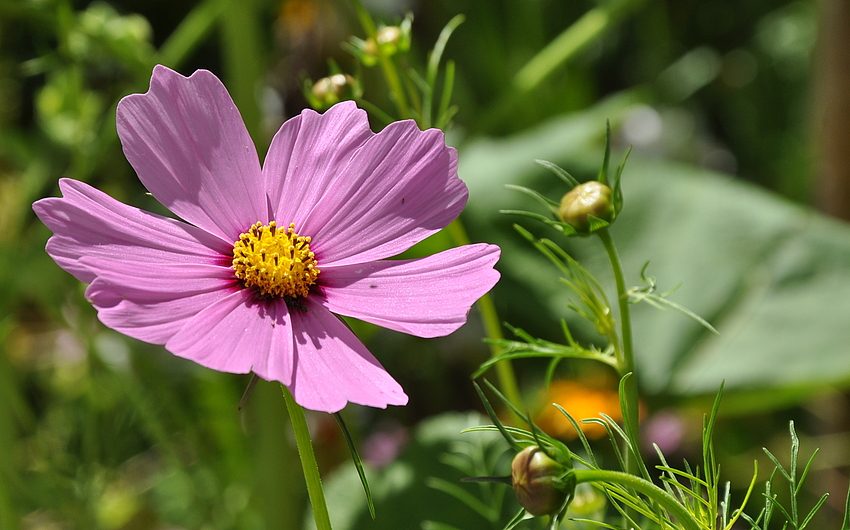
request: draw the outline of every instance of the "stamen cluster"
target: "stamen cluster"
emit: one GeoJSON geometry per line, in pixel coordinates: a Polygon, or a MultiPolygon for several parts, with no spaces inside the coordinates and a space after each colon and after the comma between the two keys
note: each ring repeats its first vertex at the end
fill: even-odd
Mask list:
{"type": "Polygon", "coordinates": [[[311,238],[299,236],[295,231],[295,224],[291,223],[286,230],[279,230],[274,220],[267,225],[257,221],[247,233],[240,234],[239,240],[234,243],[232,267],[244,286],[257,288],[261,296],[297,298],[306,296],[320,273],[314,255],[309,246],[311,238]]]}

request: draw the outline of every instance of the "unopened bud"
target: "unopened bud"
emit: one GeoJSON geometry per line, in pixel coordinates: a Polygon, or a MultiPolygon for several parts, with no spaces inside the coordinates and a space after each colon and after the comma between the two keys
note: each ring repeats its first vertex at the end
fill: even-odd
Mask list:
{"type": "Polygon", "coordinates": [[[366,56],[374,59],[377,55],[378,51],[377,50],[377,45],[374,39],[370,38],[364,42],[362,50],[366,56]]]}
{"type": "Polygon", "coordinates": [[[384,47],[388,54],[396,53],[395,52],[401,41],[402,33],[401,29],[397,26],[385,26],[376,31],[376,40],[378,45],[384,47]]]}
{"type": "Polygon", "coordinates": [[[374,39],[370,38],[366,40],[362,50],[366,55],[374,57],[378,56],[378,46],[385,56],[392,56],[400,50],[406,51],[404,44],[404,35],[401,29],[397,26],[385,26],[378,29],[374,39]]]}
{"type": "Polygon", "coordinates": [[[589,181],[577,186],[563,196],[560,203],[559,214],[560,218],[579,232],[587,232],[590,224],[589,215],[610,222],[613,218],[615,213],[612,201],[612,191],[608,186],[596,181],[589,181]]]}
{"type": "Polygon", "coordinates": [[[342,100],[353,97],[356,80],[351,76],[347,74],[336,74],[331,76],[320,79],[314,84],[311,90],[313,95],[325,108],[329,107],[342,100]]]}
{"type": "Polygon", "coordinates": [[[530,514],[536,516],[553,515],[560,510],[567,496],[566,492],[555,486],[555,481],[564,475],[566,467],[549,457],[538,446],[529,446],[516,454],[511,465],[511,471],[512,485],[519,503],[530,514]]]}

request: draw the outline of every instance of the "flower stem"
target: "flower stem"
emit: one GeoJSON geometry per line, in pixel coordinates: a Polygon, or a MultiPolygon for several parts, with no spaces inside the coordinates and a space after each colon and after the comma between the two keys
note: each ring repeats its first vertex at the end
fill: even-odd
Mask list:
{"type": "Polygon", "coordinates": [[[559,67],[589,45],[597,40],[624,16],[626,12],[635,8],[643,0],[622,0],[603,3],[587,12],[542,49],[517,72],[513,81],[513,87],[518,94],[525,94],[539,86],[559,67]]]}
{"type": "Polygon", "coordinates": [[[224,0],[205,0],[196,4],[194,8],[184,17],[178,26],[168,37],[159,50],[158,62],[175,69],[179,69],[204,40],[214,29],[228,3],[224,0]]]}
{"type": "Polygon", "coordinates": [[[300,405],[296,403],[292,395],[286,386],[280,385],[291,420],[298,450],[301,461],[313,514],[316,524],[317,530],[331,530],[331,525],[323,490],[321,479],[303,409],[300,405]]]}
{"type": "MultiPolygon", "coordinates": [[[[634,374],[624,382],[623,395],[625,406],[622,412],[627,432],[632,440],[640,440],[638,414],[639,398],[635,366],[629,298],[626,287],[623,269],[619,256],[607,226],[595,232],[600,238],[607,252],[615,280],[620,318],[621,335],[622,345],[616,345],[619,373],[621,377],[629,373],[634,374]]],[[[638,470],[637,462],[631,459],[627,450],[624,456],[627,460],[628,471],[636,474],[638,470]]],[[[634,447],[636,453],[640,448],[634,447]]]]}
{"type": "Polygon", "coordinates": [[[529,93],[541,86],[553,73],[607,33],[623,18],[631,11],[636,9],[646,0],[616,0],[600,3],[577,20],[556,37],[533,57],[517,72],[508,88],[492,107],[491,111],[476,125],[479,131],[491,131],[513,115],[522,101],[529,97],[529,93]]]}
{"type": "Polygon", "coordinates": [[[633,340],[631,327],[630,308],[622,265],[611,235],[606,227],[595,232],[601,239],[608,255],[615,281],[617,292],[618,305],[620,313],[622,345],[618,345],[617,352],[620,376],[630,372],[634,372],[633,340]]]}
{"type": "Polygon", "coordinates": [[[700,526],[687,509],[672,495],[648,481],[630,474],[614,471],[595,469],[575,470],[574,474],[577,484],[591,482],[604,482],[618,484],[629,487],[645,495],[667,510],[685,530],[701,530],[700,526]]]}
{"type": "MultiPolygon", "coordinates": [[[[502,360],[495,365],[501,391],[509,401],[520,409],[524,408],[515,373],[510,360],[502,360]]],[[[477,302],[487,337],[493,341],[499,341],[503,339],[501,322],[492,299],[489,293],[481,297],[477,302]]],[[[470,244],[470,240],[460,219],[456,219],[448,227],[449,234],[455,245],[460,246],[470,244]]],[[[491,342],[490,347],[491,358],[497,356],[501,351],[501,347],[491,342]]]]}
{"type": "MultiPolygon", "coordinates": [[[[408,106],[406,94],[400,80],[399,74],[392,60],[381,47],[376,45],[376,52],[386,81],[389,87],[392,98],[399,113],[399,119],[406,119],[411,117],[408,106]]],[[[360,0],[351,0],[352,3],[367,37],[376,40],[377,30],[374,22],[371,16],[365,8],[360,0]]]]}

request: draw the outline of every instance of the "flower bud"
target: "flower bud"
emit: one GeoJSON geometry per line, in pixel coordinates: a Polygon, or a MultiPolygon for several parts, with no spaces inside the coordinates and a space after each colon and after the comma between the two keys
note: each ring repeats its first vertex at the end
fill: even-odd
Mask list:
{"type": "Polygon", "coordinates": [[[530,446],[517,453],[512,462],[511,467],[512,487],[521,506],[534,516],[553,515],[560,510],[568,493],[557,488],[554,482],[565,474],[566,467],[549,457],[538,446],[530,446]]]}
{"type": "Polygon", "coordinates": [[[367,56],[376,57],[378,54],[378,46],[385,56],[394,56],[399,50],[406,51],[406,44],[410,44],[405,40],[405,36],[401,28],[397,26],[385,26],[378,29],[374,39],[370,38],[366,40],[362,50],[367,56]]]}
{"type": "Polygon", "coordinates": [[[615,213],[612,201],[612,191],[608,186],[596,181],[589,181],[577,186],[563,196],[559,209],[559,215],[562,221],[570,225],[579,232],[587,232],[590,225],[588,215],[607,221],[612,221],[615,213]]]}
{"type": "Polygon", "coordinates": [[[390,55],[394,54],[397,50],[401,42],[402,36],[402,30],[397,26],[386,26],[377,30],[376,37],[377,45],[381,46],[389,56],[390,55]]]}
{"type": "Polygon", "coordinates": [[[320,79],[314,84],[311,90],[313,96],[322,104],[323,108],[327,108],[344,99],[348,99],[352,97],[355,91],[356,81],[353,77],[347,74],[336,74],[331,76],[320,79]]]}

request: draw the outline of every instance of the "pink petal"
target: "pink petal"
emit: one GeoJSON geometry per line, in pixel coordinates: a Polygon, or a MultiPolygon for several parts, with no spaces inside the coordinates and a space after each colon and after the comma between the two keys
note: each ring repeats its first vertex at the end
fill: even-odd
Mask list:
{"type": "Polygon", "coordinates": [[[494,286],[500,275],[493,267],[500,255],[499,247],[493,245],[476,244],[451,249],[425,258],[410,260],[393,260],[354,265],[323,267],[319,280],[324,289],[327,307],[330,311],[376,324],[391,329],[423,337],[444,336],[454,331],[466,322],[471,305],[494,286]]]}
{"type": "Polygon", "coordinates": [[[231,269],[225,266],[184,264],[160,264],[154,265],[116,259],[93,259],[84,258],[80,261],[97,276],[86,292],[86,296],[98,311],[98,317],[106,326],[137,339],[156,344],[164,344],[184,326],[187,321],[212,304],[240,289],[231,269]]]}
{"type": "Polygon", "coordinates": [[[256,149],[238,111],[222,83],[210,72],[201,69],[187,78],[163,66],[155,66],[149,90],[146,94],[133,94],[122,99],[117,109],[117,129],[127,158],[148,190],[167,208],[187,221],[230,241],[234,241],[254,223],[268,221],[267,206],[256,149]]]}
{"type": "Polygon", "coordinates": [[[295,348],[295,358],[292,382],[289,386],[297,403],[306,408],[330,413],[339,411],[349,402],[370,406],[384,408],[388,405],[405,405],[408,399],[400,386],[385,370],[349,329],[338,319],[313,298],[307,297],[304,301],[305,310],[293,310],[291,314],[295,348]]]}
{"type": "MultiPolygon", "coordinates": [[[[277,218],[279,223],[295,222],[298,234],[313,237],[312,246],[320,265],[360,263],[398,254],[424,238],[442,229],[457,217],[465,204],[468,194],[466,186],[457,176],[457,152],[446,146],[442,132],[437,130],[420,131],[412,120],[391,124],[378,134],[371,136],[346,162],[346,157],[354,146],[354,138],[345,140],[343,156],[323,160],[320,170],[321,178],[314,182],[313,166],[305,165],[290,169],[286,189],[310,189],[309,198],[321,196],[313,205],[299,199],[295,211],[299,218],[277,218]]],[[[338,113],[348,112],[347,122],[365,121],[365,115],[348,105],[338,113]]],[[[306,133],[306,124],[302,122],[299,136],[306,133]]],[[[314,128],[321,122],[318,118],[310,122],[314,128]]],[[[331,135],[323,132],[323,138],[331,139],[331,135]]],[[[288,212],[294,207],[280,206],[288,212]]]]}
{"type": "Polygon", "coordinates": [[[189,359],[201,365],[218,371],[234,373],[247,373],[252,371],[262,378],[290,384],[292,369],[292,328],[285,302],[281,299],[273,301],[257,301],[250,289],[241,289],[211,304],[188,321],[165,345],[166,349],[178,356],[189,359]]]}
{"type": "MultiPolygon", "coordinates": [[[[335,179],[340,178],[340,168],[344,168],[355,152],[363,143],[374,135],[370,129],[365,111],[357,108],[354,102],[348,101],[333,106],[322,115],[308,109],[284,123],[273,139],[263,167],[265,184],[276,219],[285,225],[303,220],[325,192],[332,187],[335,179]]],[[[299,223],[296,230],[303,228],[299,223]]]]}
{"type": "Polygon", "coordinates": [[[54,234],[47,243],[47,251],[57,264],[83,282],[92,283],[96,274],[79,261],[85,256],[95,263],[101,258],[111,259],[119,257],[126,262],[144,263],[148,266],[174,263],[221,264],[224,257],[232,251],[232,245],[188,224],[125,205],[84,183],[69,179],[60,179],[59,184],[64,197],[41,199],[32,206],[36,214],[54,234]]]}

